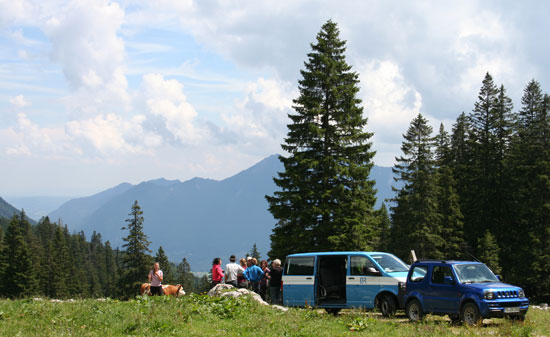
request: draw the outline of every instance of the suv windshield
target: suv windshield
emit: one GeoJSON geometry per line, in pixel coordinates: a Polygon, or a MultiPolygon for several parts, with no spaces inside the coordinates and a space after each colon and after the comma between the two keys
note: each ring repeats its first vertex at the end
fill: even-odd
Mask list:
{"type": "Polygon", "coordinates": [[[455,270],[458,278],[461,283],[472,283],[495,282],[500,282],[497,278],[486,265],[482,264],[460,264],[458,265],[454,265],[455,270]]]}
{"type": "Polygon", "coordinates": [[[373,255],[370,255],[383,269],[386,272],[407,272],[409,269],[407,265],[397,258],[392,255],[386,254],[377,254],[373,255]]]}

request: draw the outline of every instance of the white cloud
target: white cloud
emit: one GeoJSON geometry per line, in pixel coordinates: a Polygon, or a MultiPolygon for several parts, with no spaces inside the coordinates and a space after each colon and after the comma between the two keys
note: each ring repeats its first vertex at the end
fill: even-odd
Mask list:
{"type": "Polygon", "coordinates": [[[176,139],[182,143],[195,143],[201,139],[201,134],[192,123],[197,115],[197,113],[191,104],[187,100],[183,92],[183,85],[178,81],[173,79],[165,80],[161,74],[148,74],[143,77],[140,94],[145,102],[147,108],[147,112],[152,116],[160,118],[165,129],[176,139]]]}
{"type": "Polygon", "coordinates": [[[18,95],[9,99],[10,103],[19,108],[21,108],[32,105],[31,104],[31,102],[25,99],[24,95],[18,95]]]}
{"type": "Polygon", "coordinates": [[[249,83],[246,90],[244,99],[236,105],[236,111],[223,114],[222,117],[228,130],[232,133],[238,135],[240,142],[247,145],[248,149],[255,152],[262,151],[269,149],[270,153],[280,152],[280,145],[286,132],[286,126],[290,121],[287,116],[292,108],[292,99],[296,97],[298,93],[290,83],[277,80],[260,78],[255,82],[249,83]]]}
{"type": "Polygon", "coordinates": [[[39,158],[65,158],[79,154],[80,150],[71,140],[62,128],[52,127],[54,128],[41,127],[33,122],[23,113],[19,113],[17,127],[0,130],[0,138],[4,147],[4,152],[9,155],[16,156],[23,156],[39,158]]]}

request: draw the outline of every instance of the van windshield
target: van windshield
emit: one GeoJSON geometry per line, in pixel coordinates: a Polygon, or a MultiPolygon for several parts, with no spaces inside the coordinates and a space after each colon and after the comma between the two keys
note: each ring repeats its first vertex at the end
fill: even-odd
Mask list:
{"type": "Polygon", "coordinates": [[[500,282],[497,278],[487,266],[483,264],[458,264],[454,266],[458,278],[461,283],[473,283],[496,282],[500,282]]]}
{"type": "Polygon", "coordinates": [[[407,272],[409,269],[407,265],[395,256],[388,254],[376,254],[374,255],[370,255],[383,269],[386,272],[407,272]]]}

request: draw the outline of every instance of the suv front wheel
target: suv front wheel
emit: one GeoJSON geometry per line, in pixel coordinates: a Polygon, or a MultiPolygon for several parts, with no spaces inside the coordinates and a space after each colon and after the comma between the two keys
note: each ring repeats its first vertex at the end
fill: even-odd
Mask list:
{"type": "Polygon", "coordinates": [[[419,321],[423,319],[423,314],[420,302],[418,300],[414,299],[407,303],[405,310],[406,314],[410,320],[410,321],[415,322],[419,321]]]}
{"type": "Polygon", "coordinates": [[[462,307],[461,314],[462,319],[466,325],[473,326],[475,326],[481,323],[482,319],[478,308],[475,304],[470,302],[471,303],[467,303],[462,307]]]}

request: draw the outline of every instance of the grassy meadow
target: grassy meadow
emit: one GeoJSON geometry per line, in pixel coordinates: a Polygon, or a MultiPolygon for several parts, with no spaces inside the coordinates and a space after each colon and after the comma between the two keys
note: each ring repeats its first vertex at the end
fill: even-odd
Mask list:
{"type": "Polygon", "coordinates": [[[500,319],[485,320],[483,326],[472,328],[451,325],[446,317],[429,316],[423,323],[410,324],[402,312],[392,319],[383,319],[379,312],[352,310],[342,312],[337,318],[321,310],[303,309],[291,309],[286,312],[260,305],[248,298],[213,298],[203,295],[190,295],[182,298],[158,297],[141,297],[128,301],[87,299],[58,303],[47,300],[0,300],[0,336],[7,336],[150,336],[330,336],[505,336],[550,336],[550,312],[531,308],[525,322],[521,323],[500,319]]]}

